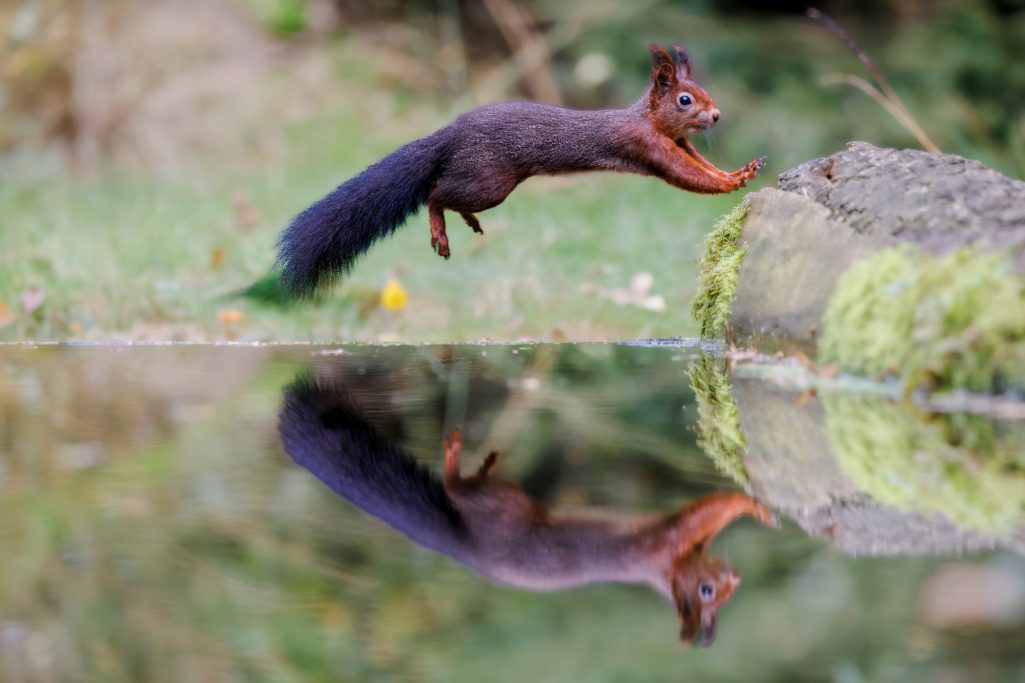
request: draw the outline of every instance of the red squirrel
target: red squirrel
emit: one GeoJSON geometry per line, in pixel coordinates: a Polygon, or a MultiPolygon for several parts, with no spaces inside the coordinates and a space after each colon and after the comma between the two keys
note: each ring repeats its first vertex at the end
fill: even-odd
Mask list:
{"type": "Polygon", "coordinates": [[[715,640],[718,609],[731,599],[740,582],[738,574],[721,560],[704,554],[709,542],[737,516],[750,515],[767,524],[775,524],[771,511],[740,491],[708,494],[666,514],[635,515],[562,513],[550,510],[527,495],[518,485],[492,476],[499,454],[491,452],[471,476],[461,473],[462,434],[456,429],[444,441],[444,478],[440,478],[382,436],[359,412],[343,387],[305,379],[287,389],[278,429],[286,453],[339,495],[392,526],[418,544],[451,557],[495,581],[532,591],[551,591],[597,582],[622,582],[648,585],[675,606],[679,620],[679,638],[686,644],[710,645],[715,640]]]}
{"type": "Polygon", "coordinates": [[[424,203],[428,207],[431,247],[446,260],[451,254],[443,211],[457,212],[474,232],[483,232],[475,213],[498,206],[519,183],[531,176],[602,170],[651,175],[684,190],[708,194],[733,192],[754,179],[766,160],[762,156],[731,173],[718,168],[698,154],[688,137],[711,128],[721,116],[709,94],[692,80],[692,61],[683,46],[673,46],[673,56],[661,46],[652,45],[653,67],[649,88],[637,101],[623,109],[581,111],[524,101],[485,105],[459,116],[453,123],[424,138],[410,142],[341,185],[295,217],[278,240],[278,263],[284,287],[299,294],[311,293],[324,280],[350,270],[356,259],[380,238],[390,234],[424,203]]]}

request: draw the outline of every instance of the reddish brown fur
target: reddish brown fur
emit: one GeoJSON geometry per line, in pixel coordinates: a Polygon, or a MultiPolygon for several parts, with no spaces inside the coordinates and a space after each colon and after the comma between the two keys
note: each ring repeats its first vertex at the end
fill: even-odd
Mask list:
{"type": "Polygon", "coordinates": [[[764,522],[772,522],[770,511],[742,493],[717,493],[697,499],[668,514],[567,513],[549,509],[530,498],[519,486],[492,476],[499,455],[492,451],[471,475],[461,475],[462,435],[456,430],[444,441],[444,465],[442,478],[377,432],[353,403],[353,395],[342,385],[302,378],[286,391],[278,427],[285,453],[335,492],[420,545],[446,555],[499,582],[534,591],[549,591],[598,582],[626,582],[647,585],[675,605],[680,618],[680,636],[686,643],[710,644],[715,636],[717,610],[731,598],[739,582],[737,574],[719,560],[705,554],[710,541],[738,515],[750,514],[764,522]]]}
{"type": "Polygon", "coordinates": [[[513,102],[483,107],[465,114],[450,126],[454,145],[446,166],[428,200],[432,248],[447,259],[450,255],[443,210],[457,211],[475,232],[483,233],[474,213],[499,205],[518,184],[531,175],[551,175],[591,170],[609,170],[656,176],[680,189],[708,194],[733,192],[755,177],[764,164],[764,156],[733,172],[721,170],[701,156],[687,138],[711,128],[721,115],[708,93],[692,80],[690,57],[682,47],[674,46],[675,59],[661,46],[651,45],[654,63],[648,92],[626,110],[577,111],[524,102],[513,102]],[[679,103],[681,94],[689,95],[692,102],[686,105],[679,103]]]}
{"type": "Polygon", "coordinates": [[[701,645],[709,645],[715,640],[717,609],[730,600],[740,582],[739,576],[721,560],[703,554],[707,546],[720,531],[739,515],[750,515],[767,524],[775,523],[769,510],[741,492],[710,493],[667,515],[601,518],[555,514],[533,500],[517,485],[490,477],[499,455],[492,451],[473,475],[461,476],[462,434],[456,429],[444,442],[444,487],[466,524],[475,547],[472,555],[461,558],[481,572],[503,582],[534,590],[553,590],[595,581],[625,581],[646,583],[675,603],[680,621],[680,639],[693,644],[701,633],[701,645]]]}
{"type": "Polygon", "coordinates": [[[675,57],[659,46],[651,46],[654,61],[651,82],[645,93],[628,108],[592,111],[573,110],[531,102],[511,102],[482,106],[461,116],[451,124],[423,138],[408,143],[355,176],[297,215],[279,238],[279,261],[285,288],[300,294],[311,293],[324,281],[351,269],[357,258],[377,240],[391,233],[424,203],[428,205],[431,247],[447,259],[451,254],[443,211],[456,211],[475,232],[483,232],[474,213],[499,205],[526,177],[603,170],[654,176],[682,189],[700,193],[728,193],[743,187],[764,166],[762,157],[733,172],[722,171],[703,158],[688,140],[689,136],[709,129],[720,117],[713,101],[692,79],[690,58],[682,47],[674,47],[675,57]]]}

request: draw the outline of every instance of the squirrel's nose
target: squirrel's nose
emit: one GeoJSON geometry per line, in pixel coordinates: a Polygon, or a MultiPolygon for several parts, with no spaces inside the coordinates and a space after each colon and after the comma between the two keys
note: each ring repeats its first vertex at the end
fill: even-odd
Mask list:
{"type": "Polygon", "coordinates": [[[719,120],[720,116],[721,115],[719,110],[717,109],[713,109],[711,113],[712,118],[713,122],[717,122],[719,120]]]}

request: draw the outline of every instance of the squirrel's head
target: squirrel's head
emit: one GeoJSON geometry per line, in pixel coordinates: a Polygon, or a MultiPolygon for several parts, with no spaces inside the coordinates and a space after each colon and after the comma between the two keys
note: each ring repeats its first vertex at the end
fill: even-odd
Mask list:
{"type": "Polygon", "coordinates": [[[689,54],[682,46],[674,45],[672,55],[660,45],[649,45],[653,59],[652,82],[649,94],[649,108],[656,127],[663,133],[675,140],[709,129],[719,120],[720,112],[707,92],[691,80],[692,66],[689,54]]]}
{"type": "Polygon", "coordinates": [[[720,607],[731,599],[740,582],[740,576],[724,562],[716,558],[704,556],[701,552],[692,552],[674,560],[670,576],[671,593],[680,619],[680,639],[685,644],[711,645],[716,638],[717,612],[720,607]]]}

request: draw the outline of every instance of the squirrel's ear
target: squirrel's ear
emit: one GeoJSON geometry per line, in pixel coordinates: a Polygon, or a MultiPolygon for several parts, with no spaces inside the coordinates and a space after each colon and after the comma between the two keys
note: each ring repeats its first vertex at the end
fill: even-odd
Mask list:
{"type": "Polygon", "coordinates": [[[681,625],[679,635],[681,642],[685,644],[690,645],[694,643],[700,630],[701,624],[701,607],[699,602],[696,606],[689,596],[681,596],[677,605],[678,613],[681,625]]]}
{"type": "Polygon", "coordinates": [[[682,46],[677,44],[673,46],[673,53],[675,57],[677,77],[681,80],[690,80],[692,72],[692,64],[690,56],[686,49],[682,46]]]}
{"type": "Polygon", "coordinates": [[[708,615],[705,618],[702,631],[702,638],[701,645],[705,647],[709,647],[715,642],[717,634],[717,613],[713,611],[708,615]]]}
{"type": "Polygon", "coordinates": [[[663,94],[670,89],[674,85],[676,70],[672,57],[661,45],[651,44],[648,49],[651,52],[653,61],[652,80],[655,87],[653,93],[658,93],[663,94]]]}

